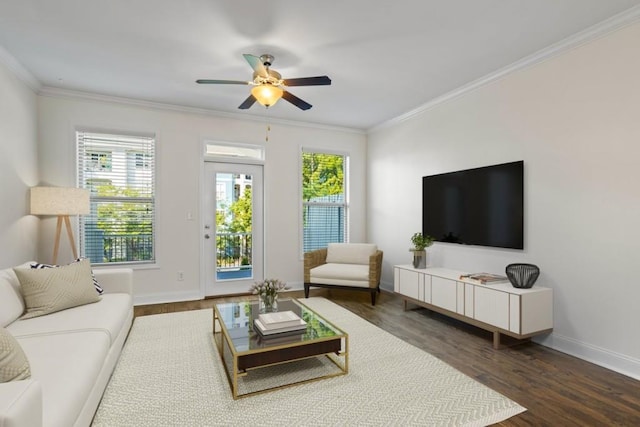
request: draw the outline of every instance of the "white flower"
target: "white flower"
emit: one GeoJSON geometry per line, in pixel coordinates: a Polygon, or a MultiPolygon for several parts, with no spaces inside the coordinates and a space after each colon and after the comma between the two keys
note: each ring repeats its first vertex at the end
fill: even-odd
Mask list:
{"type": "Polygon", "coordinates": [[[250,288],[251,293],[263,296],[267,295],[272,296],[279,292],[279,291],[288,289],[285,283],[282,282],[277,279],[267,279],[262,282],[255,282],[250,288]]]}

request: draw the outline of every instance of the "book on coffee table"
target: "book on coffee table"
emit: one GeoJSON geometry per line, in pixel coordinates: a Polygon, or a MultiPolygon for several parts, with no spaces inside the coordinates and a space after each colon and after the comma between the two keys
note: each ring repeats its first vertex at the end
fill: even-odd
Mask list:
{"type": "Polygon", "coordinates": [[[259,318],[254,320],[255,329],[260,335],[264,337],[271,336],[281,336],[284,334],[290,334],[301,333],[306,331],[306,322],[299,318],[297,324],[287,325],[289,326],[266,328],[259,318]]]}
{"type": "Polygon", "coordinates": [[[263,326],[265,330],[278,329],[284,328],[292,326],[299,326],[301,321],[300,317],[292,311],[284,311],[282,312],[276,312],[260,314],[258,318],[263,326]]]}

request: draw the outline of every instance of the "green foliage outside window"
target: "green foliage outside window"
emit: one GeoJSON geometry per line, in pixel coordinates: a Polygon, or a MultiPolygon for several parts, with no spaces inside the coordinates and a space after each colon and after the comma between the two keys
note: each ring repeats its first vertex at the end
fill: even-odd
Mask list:
{"type": "Polygon", "coordinates": [[[340,155],[319,153],[314,153],[302,152],[302,159],[303,200],[306,202],[315,198],[344,194],[344,156],[340,155]]]}
{"type": "Polygon", "coordinates": [[[252,227],[252,194],[251,187],[246,187],[241,197],[232,203],[229,209],[232,215],[231,221],[229,225],[229,231],[236,233],[251,233],[252,227]]]}
{"type": "Polygon", "coordinates": [[[151,233],[152,227],[152,220],[149,215],[149,210],[146,203],[142,202],[126,201],[126,198],[137,198],[144,197],[138,189],[124,188],[118,187],[111,184],[106,184],[95,187],[97,191],[97,197],[114,198],[120,197],[124,199],[122,202],[107,202],[99,203],[97,207],[97,228],[102,230],[106,233],[114,233],[130,235],[143,234],[147,234],[151,233]]]}

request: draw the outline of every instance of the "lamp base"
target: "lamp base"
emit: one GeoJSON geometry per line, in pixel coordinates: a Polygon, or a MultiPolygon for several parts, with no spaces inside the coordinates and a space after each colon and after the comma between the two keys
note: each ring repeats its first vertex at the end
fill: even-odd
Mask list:
{"type": "Polygon", "coordinates": [[[57,264],[57,259],[58,255],[62,223],[64,221],[67,233],[73,254],[74,260],[78,258],[78,256],[74,238],[72,232],[70,220],[68,215],[58,215],[56,229],[56,233],[54,245],[53,258],[52,264],[57,264]]]}

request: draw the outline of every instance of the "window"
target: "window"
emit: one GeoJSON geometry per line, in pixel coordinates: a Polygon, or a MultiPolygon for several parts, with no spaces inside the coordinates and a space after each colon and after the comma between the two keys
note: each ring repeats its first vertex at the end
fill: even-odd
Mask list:
{"type": "Polygon", "coordinates": [[[110,152],[97,152],[93,151],[88,153],[88,167],[93,171],[103,170],[104,171],[111,171],[112,167],[112,158],[110,152]]]}
{"type": "Polygon", "coordinates": [[[135,163],[135,168],[138,169],[148,169],[150,168],[152,163],[151,160],[150,155],[146,153],[134,152],[136,153],[131,153],[133,156],[133,160],[135,163]]]}
{"type": "Polygon", "coordinates": [[[348,171],[348,156],[342,154],[315,152],[302,149],[302,192],[303,216],[302,220],[303,228],[303,252],[327,247],[329,242],[348,242],[348,201],[346,194],[348,171]]]}
{"type": "Polygon", "coordinates": [[[76,135],[78,183],[80,187],[90,190],[90,215],[80,216],[80,252],[94,264],[127,263],[146,263],[155,262],[155,138],[151,137],[85,132],[77,131],[76,135]]]}
{"type": "Polygon", "coordinates": [[[263,162],[265,157],[264,147],[256,145],[243,144],[226,142],[205,141],[204,148],[204,157],[212,159],[229,159],[253,162],[263,162]]]}

